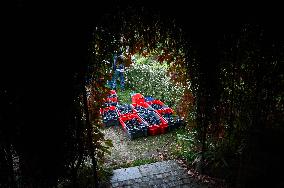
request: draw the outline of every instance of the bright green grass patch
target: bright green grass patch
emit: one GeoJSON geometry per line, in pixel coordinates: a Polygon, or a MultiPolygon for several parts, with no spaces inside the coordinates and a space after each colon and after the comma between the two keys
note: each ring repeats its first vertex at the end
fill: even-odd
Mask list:
{"type": "Polygon", "coordinates": [[[125,89],[125,91],[121,91],[120,89],[118,90],[116,90],[118,97],[119,103],[124,104],[130,104],[132,103],[131,98],[131,93],[132,93],[134,92],[130,89],[125,89]]]}

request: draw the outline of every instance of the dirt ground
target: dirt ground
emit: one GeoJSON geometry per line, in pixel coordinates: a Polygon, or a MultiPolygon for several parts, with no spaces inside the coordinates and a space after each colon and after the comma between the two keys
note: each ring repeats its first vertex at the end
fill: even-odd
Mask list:
{"type": "Polygon", "coordinates": [[[129,139],[126,134],[120,126],[116,127],[111,127],[103,129],[106,138],[112,140],[114,146],[111,150],[111,155],[106,158],[105,165],[113,169],[126,168],[126,167],[139,165],[142,163],[144,164],[167,160],[174,159],[183,167],[188,169],[188,174],[198,182],[206,184],[209,187],[227,188],[228,187],[223,180],[219,180],[206,175],[200,175],[197,173],[190,167],[185,164],[185,162],[177,158],[174,154],[178,146],[177,141],[177,136],[178,130],[159,135],[153,136],[143,137],[132,140],[129,139]]]}
{"type": "Polygon", "coordinates": [[[175,131],[164,134],[153,136],[142,137],[131,140],[128,138],[126,134],[120,126],[116,127],[112,127],[106,128],[103,131],[105,135],[105,138],[112,140],[114,146],[111,150],[111,155],[106,158],[106,163],[105,163],[107,167],[111,167],[115,169],[117,168],[124,167],[134,162],[141,162],[141,160],[150,162],[161,161],[174,158],[173,151],[177,144],[176,133],[175,131]]]}

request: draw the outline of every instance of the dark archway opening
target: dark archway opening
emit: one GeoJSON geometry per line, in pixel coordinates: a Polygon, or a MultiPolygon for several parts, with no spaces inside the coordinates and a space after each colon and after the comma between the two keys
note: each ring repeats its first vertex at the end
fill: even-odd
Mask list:
{"type": "MultiPolygon", "coordinates": [[[[197,140],[195,144],[197,155],[188,157],[195,163],[196,170],[206,172],[225,178],[234,184],[240,184],[245,185],[250,183],[250,179],[238,174],[245,169],[241,165],[250,163],[245,159],[247,155],[255,157],[259,150],[254,153],[250,153],[249,148],[253,141],[247,141],[254,130],[261,129],[261,132],[267,130],[274,132],[280,123],[274,118],[276,127],[267,121],[263,124],[255,117],[267,117],[271,115],[262,110],[256,110],[254,104],[261,104],[264,108],[268,104],[278,105],[274,99],[262,98],[268,89],[263,85],[258,84],[266,82],[263,70],[267,68],[272,73],[279,76],[279,64],[276,62],[278,68],[274,69],[272,59],[279,62],[281,45],[274,40],[280,37],[279,32],[274,30],[275,36],[271,35],[273,25],[257,24],[249,24],[237,23],[245,17],[238,17],[232,16],[234,12],[229,13],[225,11],[228,17],[225,21],[221,15],[204,16],[191,24],[183,19],[177,20],[186,22],[184,30],[186,35],[182,37],[181,43],[176,40],[178,46],[186,40],[190,42],[190,45],[186,45],[184,52],[186,60],[182,62],[181,68],[185,70],[185,77],[194,80],[197,89],[195,97],[196,107],[197,140]],[[260,64],[260,58],[266,59],[264,64],[260,64]],[[278,45],[278,47],[268,48],[269,45],[278,45]],[[246,93],[246,91],[250,91],[256,94],[256,96],[251,93],[246,93]],[[265,29],[267,32],[263,38],[265,29]],[[228,21],[233,22],[228,25],[228,21]],[[274,56],[275,52],[279,54],[274,56]]],[[[155,14],[149,13],[141,16],[138,12],[137,20],[130,31],[135,31],[136,28],[140,28],[142,34],[136,38],[127,36],[125,39],[124,34],[132,35],[127,32],[128,17],[127,12],[121,11],[115,19],[117,24],[115,28],[111,28],[108,23],[104,28],[109,28],[110,32],[106,35],[106,42],[108,36],[115,36],[117,43],[113,42],[114,46],[110,45],[107,50],[102,50],[106,53],[111,52],[108,56],[116,50],[115,48],[121,46],[125,49],[129,48],[134,53],[136,48],[141,49],[140,54],[149,53],[150,49],[155,49],[157,40],[151,41],[152,37],[155,38],[156,24],[154,29],[149,28],[147,24],[155,23],[155,14]],[[147,36],[147,30],[155,32],[147,36]],[[139,22],[140,17],[143,17],[145,22],[139,22]],[[122,44],[118,41],[124,37],[122,44]],[[129,47],[132,41],[133,47],[129,47]]],[[[246,173],[249,174],[254,173],[258,167],[256,166],[265,161],[269,161],[268,157],[260,159],[250,167],[255,170],[246,173]]],[[[271,90],[275,98],[279,98],[279,86],[271,90]]],[[[162,28],[169,28],[162,23],[172,23],[164,17],[160,20],[162,28]]],[[[275,163],[270,163],[268,168],[271,170],[276,168],[275,163]]],[[[162,36],[167,36],[167,29],[161,31],[162,36]]],[[[281,108],[272,110],[277,114],[281,108]]],[[[250,17],[249,22],[255,21],[254,17],[250,17]]],[[[178,14],[172,17],[181,18],[178,14]]],[[[255,176],[263,176],[262,172],[255,176]]],[[[253,139],[262,139],[257,136],[253,139]]],[[[273,143],[279,143],[275,139],[273,143]]],[[[279,134],[276,138],[280,139],[279,134]]]]}
{"type": "MultiPolygon", "coordinates": [[[[15,7],[11,8],[11,20],[4,23],[4,43],[8,52],[4,54],[4,64],[1,70],[1,101],[0,152],[1,186],[8,187],[50,187],[58,185],[58,181],[64,179],[69,182],[78,175],[76,171],[78,157],[83,153],[84,157],[88,155],[86,140],[85,123],[81,121],[82,111],[78,104],[83,101],[77,97],[83,92],[85,69],[89,63],[86,59],[88,51],[87,47],[92,38],[92,30],[90,26],[99,24],[99,18],[109,8],[119,12],[117,8],[119,2],[114,2],[110,5],[107,1],[100,5],[94,3],[80,4],[51,3],[42,4],[38,2],[33,4],[26,0],[17,2],[15,7]],[[15,153],[19,156],[19,163],[12,160],[15,153]],[[13,169],[14,164],[19,164],[19,168],[13,169]],[[74,106],[74,98],[78,100],[74,106]]],[[[269,15],[263,14],[268,12],[267,8],[256,10],[255,5],[247,8],[239,14],[242,9],[234,10],[229,7],[217,9],[192,6],[182,3],[162,5],[159,3],[153,4],[145,2],[146,7],[155,10],[162,10],[163,17],[168,14],[176,18],[177,22],[182,25],[187,39],[192,42],[197,53],[193,53],[200,65],[194,77],[200,78],[199,104],[201,108],[197,111],[201,116],[205,114],[206,119],[199,118],[199,125],[213,125],[212,122],[223,122],[223,126],[228,134],[223,145],[226,150],[220,150],[219,154],[226,152],[230,154],[234,153],[228,145],[233,144],[241,148],[240,163],[230,163],[225,159],[231,159],[230,155],[212,155],[217,159],[217,167],[229,165],[228,169],[232,172],[232,165],[238,169],[240,181],[232,182],[243,187],[261,186],[265,185],[279,187],[283,185],[281,174],[283,154],[281,154],[283,126],[283,99],[282,95],[283,81],[282,67],[283,57],[283,29],[280,24],[282,18],[276,8],[269,15]],[[224,119],[213,119],[214,109],[210,107],[219,102],[221,93],[225,103],[223,107],[224,119]],[[261,24],[248,24],[243,27],[237,23],[256,22],[261,24]],[[221,86],[218,78],[219,71],[224,71],[219,75],[225,83],[221,86]],[[216,49],[220,41],[226,50],[216,49]],[[215,54],[221,54],[228,59],[220,61],[221,57],[215,54]],[[247,138],[240,144],[240,136],[247,138]],[[253,19],[245,19],[250,15],[253,19]],[[243,92],[243,87],[248,93],[243,92]]],[[[208,136],[215,135],[216,141],[222,134],[216,136],[219,131],[204,134],[205,126],[200,126],[201,131],[199,137],[203,141],[208,141],[208,136]]],[[[209,130],[215,126],[207,126],[209,130]]],[[[150,21],[152,15],[147,15],[150,21]]],[[[122,7],[129,3],[123,3],[122,7]]]]}
{"type": "MultiPolygon", "coordinates": [[[[141,7],[129,6],[116,12],[103,15],[102,19],[93,31],[89,49],[90,57],[90,62],[88,76],[89,83],[88,88],[90,95],[89,102],[92,113],[92,120],[95,125],[101,126],[101,117],[97,116],[98,109],[103,107],[104,103],[102,96],[106,97],[107,93],[110,89],[109,83],[113,74],[112,69],[113,55],[119,51],[121,51],[124,57],[126,67],[125,74],[126,81],[125,88],[123,92],[118,87],[117,91],[120,104],[127,103],[131,103],[131,93],[141,93],[146,96],[150,96],[160,100],[171,107],[178,116],[191,121],[191,125],[195,123],[195,109],[193,93],[190,83],[189,69],[190,63],[185,50],[189,48],[182,30],[173,18],[162,17],[161,13],[141,7]]],[[[120,134],[117,129],[118,133],[114,132],[108,133],[107,138],[119,140],[113,140],[117,148],[113,150],[112,163],[112,167],[116,168],[152,162],[159,160],[166,160],[165,156],[170,155],[175,151],[169,151],[168,145],[173,149],[178,142],[176,133],[155,138],[142,138],[130,143],[125,133],[118,136],[112,134],[120,134]],[[127,150],[125,150],[123,142],[127,142],[127,150]],[[140,152],[128,152],[131,150],[135,150],[140,152]],[[169,140],[173,140],[172,144],[169,140]]],[[[186,127],[192,129],[193,125],[186,127]]]]}

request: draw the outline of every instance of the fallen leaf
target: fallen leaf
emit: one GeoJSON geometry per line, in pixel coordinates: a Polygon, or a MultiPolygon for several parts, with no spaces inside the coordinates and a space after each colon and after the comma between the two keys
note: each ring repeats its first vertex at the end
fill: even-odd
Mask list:
{"type": "Polygon", "coordinates": [[[191,177],[195,174],[189,170],[188,173],[189,176],[191,177]]]}
{"type": "Polygon", "coordinates": [[[198,178],[199,181],[202,177],[201,175],[198,175],[197,179],[198,178]]]}
{"type": "Polygon", "coordinates": [[[176,161],[180,164],[184,163],[180,160],[176,161]]]}

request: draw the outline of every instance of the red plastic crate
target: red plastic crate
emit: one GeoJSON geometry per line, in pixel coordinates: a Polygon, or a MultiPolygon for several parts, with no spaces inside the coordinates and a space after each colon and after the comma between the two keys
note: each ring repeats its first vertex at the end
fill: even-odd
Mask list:
{"type": "Polygon", "coordinates": [[[100,114],[102,115],[105,111],[112,110],[117,110],[115,106],[108,106],[110,107],[100,108],[100,114]]]}
{"type": "MultiPolygon", "coordinates": [[[[160,118],[161,123],[158,125],[151,125],[147,122],[149,124],[148,129],[148,134],[151,135],[163,134],[167,132],[168,128],[168,124],[166,120],[156,112],[154,111],[151,112],[155,114],[153,115],[156,116],[159,120],[160,118]]],[[[141,119],[143,119],[142,116],[141,119]]]]}
{"type": "Polygon", "coordinates": [[[145,101],[145,99],[143,95],[139,93],[135,93],[137,94],[132,95],[131,99],[132,97],[132,103],[146,102],[145,101]]]}
{"type": "Polygon", "coordinates": [[[148,135],[147,133],[147,129],[148,125],[145,121],[144,122],[142,118],[141,120],[141,117],[136,114],[128,114],[130,115],[126,116],[119,117],[119,121],[122,127],[127,134],[130,139],[132,139],[143,136],[147,136],[148,135]],[[144,128],[141,129],[137,131],[134,131],[134,132],[128,129],[125,123],[125,121],[127,121],[133,119],[135,119],[133,118],[138,119],[139,122],[144,124],[144,128]]]}
{"type": "Polygon", "coordinates": [[[109,106],[111,107],[100,108],[100,114],[103,118],[103,114],[107,111],[112,110],[110,111],[115,111],[117,116],[115,119],[111,119],[106,121],[103,120],[104,126],[108,127],[109,126],[113,126],[111,125],[117,126],[118,124],[118,115],[117,110],[115,106],[109,106]]]}
{"type": "Polygon", "coordinates": [[[149,125],[148,128],[148,135],[155,136],[153,135],[158,135],[160,133],[160,129],[158,125],[149,125]]]}
{"type": "Polygon", "coordinates": [[[114,94],[117,95],[116,91],[114,90],[110,90],[110,94],[114,94]]]}
{"type": "Polygon", "coordinates": [[[158,114],[162,115],[165,114],[172,114],[175,112],[170,108],[163,108],[165,109],[156,110],[158,114]]]}
{"type": "Polygon", "coordinates": [[[144,121],[140,118],[141,117],[136,114],[128,114],[128,116],[121,116],[120,115],[119,120],[124,130],[125,128],[126,130],[126,126],[124,122],[135,118],[139,119],[139,122],[143,122],[144,121]]]}
{"type": "Polygon", "coordinates": [[[117,102],[118,100],[118,98],[117,97],[109,98],[108,96],[107,101],[108,102],[117,102]]]}
{"type": "Polygon", "coordinates": [[[168,132],[168,126],[166,125],[159,125],[160,134],[164,134],[168,132]]]}
{"type": "Polygon", "coordinates": [[[109,94],[106,99],[105,97],[103,100],[105,103],[117,103],[118,101],[118,99],[117,94],[115,90],[111,90],[110,89],[109,94]]]}
{"type": "Polygon", "coordinates": [[[151,101],[148,101],[152,104],[158,104],[164,107],[165,106],[166,106],[163,102],[157,99],[155,99],[151,101]]]}
{"type": "Polygon", "coordinates": [[[152,108],[159,114],[169,113],[173,113],[173,110],[166,105],[161,101],[157,99],[155,99],[151,101],[146,102],[152,107],[150,108],[152,108]],[[153,104],[157,104],[162,106],[162,108],[157,110],[155,110],[151,105],[153,104]]]}
{"type": "Polygon", "coordinates": [[[138,105],[150,110],[155,110],[146,102],[141,101],[139,102],[131,104],[135,107],[138,105]]]}
{"type": "Polygon", "coordinates": [[[118,115],[121,117],[128,116],[132,114],[137,114],[137,111],[131,103],[130,105],[132,109],[132,113],[122,114],[118,109],[117,107],[118,115]]]}
{"type": "Polygon", "coordinates": [[[159,123],[159,132],[162,134],[166,133],[168,130],[168,123],[160,114],[156,114],[160,117],[161,123],[160,125],[159,123]]]}
{"type": "Polygon", "coordinates": [[[168,126],[168,131],[174,130],[175,129],[181,126],[185,125],[185,124],[184,120],[180,118],[176,115],[171,114],[173,113],[166,114],[168,113],[165,113],[161,115],[165,120],[166,122],[167,120],[168,126]],[[168,121],[167,118],[163,117],[166,115],[168,115],[172,116],[173,120],[174,121],[168,121]]]}

